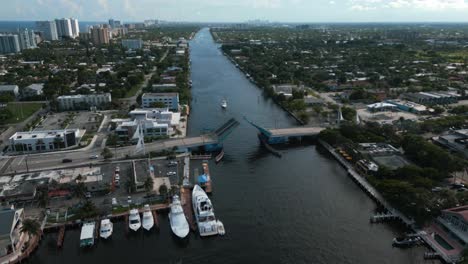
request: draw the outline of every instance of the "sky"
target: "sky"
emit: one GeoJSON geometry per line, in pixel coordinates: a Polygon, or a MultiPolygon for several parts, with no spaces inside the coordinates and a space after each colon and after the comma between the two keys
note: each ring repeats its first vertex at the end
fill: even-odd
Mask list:
{"type": "Polygon", "coordinates": [[[258,19],[279,22],[468,22],[468,0],[0,0],[0,20],[48,20],[61,17],[75,17],[82,21],[105,21],[112,18],[125,22],[134,21],[142,21],[146,19],[157,19],[171,21],[209,22],[242,22],[258,19]]]}

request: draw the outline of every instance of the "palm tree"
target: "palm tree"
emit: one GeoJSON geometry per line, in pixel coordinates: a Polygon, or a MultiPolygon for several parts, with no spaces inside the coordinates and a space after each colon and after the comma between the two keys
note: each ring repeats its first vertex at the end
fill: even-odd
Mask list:
{"type": "Polygon", "coordinates": [[[37,221],[33,219],[25,219],[22,224],[22,226],[20,230],[21,233],[25,233],[30,237],[35,235],[39,235],[41,232],[41,227],[38,221],[37,221]]]}
{"type": "Polygon", "coordinates": [[[144,183],[144,187],[147,192],[149,192],[153,189],[154,183],[154,182],[152,178],[153,177],[147,177],[147,178],[144,183]]]}

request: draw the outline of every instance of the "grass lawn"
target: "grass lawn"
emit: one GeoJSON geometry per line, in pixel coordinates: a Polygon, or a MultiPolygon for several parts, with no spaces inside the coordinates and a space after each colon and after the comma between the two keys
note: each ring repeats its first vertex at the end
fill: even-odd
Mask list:
{"type": "Polygon", "coordinates": [[[133,86],[131,89],[126,92],[125,97],[126,98],[128,98],[136,95],[136,94],[142,85],[143,84],[140,84],[133,86]]]}
{"type": "Polygon", "coordinates": [[[13,116],[13,117],[9,119],[4,123],[17,123],[25,120],[26,119],[42,107],[42,103],[27,103],[11,102],[13,103],[8,103],[6,108],[10,110],[12,112],[13,116]]]}

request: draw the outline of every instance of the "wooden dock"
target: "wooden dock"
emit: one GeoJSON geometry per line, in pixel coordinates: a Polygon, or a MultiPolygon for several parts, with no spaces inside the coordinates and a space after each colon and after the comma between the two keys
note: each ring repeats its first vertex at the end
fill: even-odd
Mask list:
{"type": "Polygon", "coordinates": [[[190,188],[182,188],[181,191],[181,201],[184,213],[186,217],[189,224],[191,230],[194,231],[196,230],[196,225],[195,225],[193,212],[192,205],[192,193],[190,188]]]}
{"type": "Polygon", "coordinates": [[[209,168],[208,162],[206,161],[202,163],[203,171],[204,173],[207,177],[208,181],[204,184],[205,190],[205,191],[207,194],[211,194],[212,192],[212,182],[210,173],[209,168]]]}
{"type": "Polygon", "coordinates": [[[154,221],[154,225],[158,228],[159,228],[159,224],[157,210],[152,210],[152,213],[154,221]]]}
{"type": "Polygon", "coordinates": [[[62,225],[59,229],[57,240],[57,248],[62,248],[64,240],[65,232],[65,228],[66,230],[65,224],[63,227],[62,225]]]}
{"type": "MultiPolygon", "coordinates": [[[[332,146],[322,140],[317,141],[324,147],[339,161],[342,166],[346,168],[349,176],[378,204],[387,210],[389,214],[393,215],[397,219],[398,219],[402,222],[414,232],[419,234],[425,233],[425,231],[419,230],[415,225],[415,221],[407,217],[397,209],[392,207],[374,187],[363,177],[353,168],[352,164],[347,161],[339,154],[334,150],[332,146]]],[[[434,250],[436,255],[442,259],[447,263],[455,263],[454,259],[453,259],[442,251],[429,239],[427,234],[420,236],[427,245],[434,250]]]]}

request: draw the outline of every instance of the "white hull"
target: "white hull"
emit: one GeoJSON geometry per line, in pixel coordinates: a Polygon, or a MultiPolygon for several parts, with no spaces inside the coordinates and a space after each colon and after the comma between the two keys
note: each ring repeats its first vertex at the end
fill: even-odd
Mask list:
{"type": "Polygon", "coordinates": [[[218,227],[210,200],[203,189],[199,185],[195,185],[192,194],[192,199],[194,212],[199,232],[200,236],[210,236],[218,234],[218,227]]]}
{"type": "Polygon", "coordinates": [[[180,238],[184,238],[189,234],[190,230],[189,226],[179,199],[177,195],[173,197],[173,202],[171,205],[171,210],[169,214],[169,218],[172,232],[177,236],[180,238]]]}
{"type": "Polygon", "coordinates": [[[151,230],[154,225],[154,220],[153,215],[151,211],[145,211],[143,214],[143,218],[142,225],[144,229],[148,231],[151,230]]]}
{"type": "Polygon", "coordinates": [[[140,229],[141,225],[141,221],[140,217],[139,212],[137,209],[133,209],[130,211],[129,220],[129,227],[131,230],[136,231],[140,229]]]}
{"type": "Polygon", "coordinates": [[[101,219],[100,233],[100,237],[106,239],[110,237],[112,235],[113,231],[113,223],[108,219],[103,219],[102,221],[101,219]]]}

